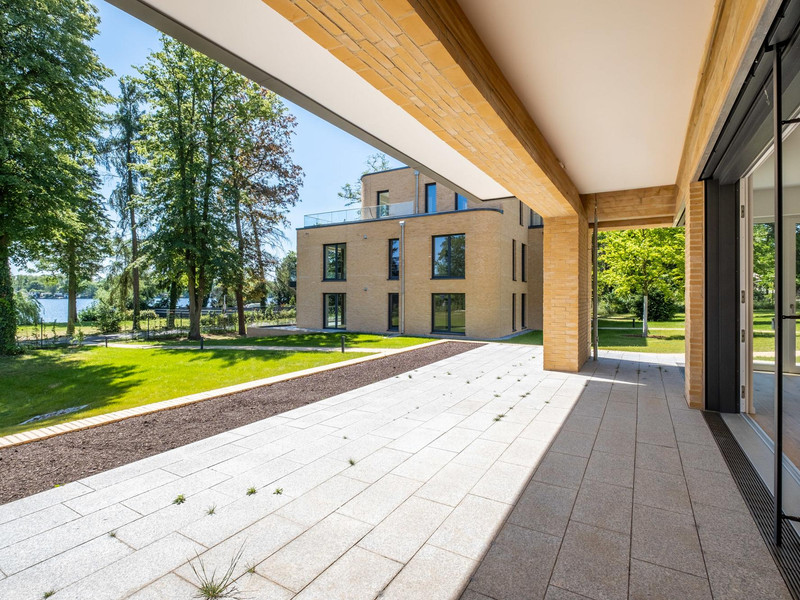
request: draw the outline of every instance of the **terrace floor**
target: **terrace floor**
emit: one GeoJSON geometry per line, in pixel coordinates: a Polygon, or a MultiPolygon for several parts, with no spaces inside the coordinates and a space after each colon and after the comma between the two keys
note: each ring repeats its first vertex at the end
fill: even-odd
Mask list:
{"type": "Polygon", "coordinates": [[[686,409],[677,357],[606,352],[577,375],[542,371],[540,347],[488,344],[473,351],[19,501],[0,506],[0,598],[37,600],[54,590],[54,599],[177,599],[197,597],[198,574],[216,572],[216,580],[231,566],[240,596],[252,599],[388,600],[489,599],[791,598],[699,412],[686,409]]]}

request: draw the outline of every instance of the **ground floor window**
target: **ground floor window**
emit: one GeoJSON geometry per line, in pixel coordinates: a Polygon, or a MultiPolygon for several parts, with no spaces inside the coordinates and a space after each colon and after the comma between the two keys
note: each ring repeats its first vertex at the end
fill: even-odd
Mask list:
{"type": "Polygon", "coordinates": [[[527,327],[526,320],[526,312],[527,296],[524,292],[521,296],[521,300],[520,313],[521,318],[520,320],[522,329],[525,329],[527,327]]]}
{"type": "Polygon", "coordinates": [[[399,330],[399,293],[388,293],[388,330],[393,331],[399,330]]]}
{"type": "Polygon", "coordinates": [[[512,293],[512,331],[516,331],[516,293],[512,293]]]}
{"type": "Polygon", "coordinates": [[[336,294],[323,294],[324,306],[324,328],[344,329],[346,324],[345,317],[345,294],[338,293],[336,294]]]}
{"type": "Polygon", "coordinates": [[[432,294],[432,332],[438,332],[460,334],[465,334],[465,294],[432,294]]]}

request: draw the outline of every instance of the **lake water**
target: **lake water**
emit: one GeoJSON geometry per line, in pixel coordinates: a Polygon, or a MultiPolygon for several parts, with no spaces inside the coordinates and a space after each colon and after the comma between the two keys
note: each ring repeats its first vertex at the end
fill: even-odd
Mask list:
{"type": "MultiPolygon", "coordinates": [[[[45,323],[51,323],[54,321],[61,323],[67,321],[68,311],[68,299],[38,299],[42,309],[42,318],[45,323]]],[[[97,300],[93,299],[84,299],[78,298],[76,302],[78,314],[83,309],[93,304],[97,300]]]]}

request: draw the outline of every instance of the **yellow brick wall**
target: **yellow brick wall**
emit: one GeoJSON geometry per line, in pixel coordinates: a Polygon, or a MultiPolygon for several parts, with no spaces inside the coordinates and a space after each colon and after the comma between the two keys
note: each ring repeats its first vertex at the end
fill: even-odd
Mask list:
{"type": "Polygon", "coordinates": [[[543,304],[544,369],[577,372],[589,357],[590,279],[591,275],[590,246],[587,218],[581,216],[545,218],[543,233],[543,304]]]}
{"type": "Polygon", "coordinates": [[[694,408],[705,408],[704,389],[704,225],[704,186],[702,182],[691,184],[685,214],[685,308],[686,312],[685,335],[686,342],[685,359],[685,394],[688,405],[694,408]]]}

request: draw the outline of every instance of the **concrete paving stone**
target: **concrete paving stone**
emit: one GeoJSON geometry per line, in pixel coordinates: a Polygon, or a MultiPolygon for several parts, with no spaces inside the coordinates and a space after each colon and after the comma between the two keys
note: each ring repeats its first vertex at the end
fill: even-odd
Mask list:
{"type": "Polygon", "coordinates": [[[629,414],[609,415],[607,412],[603,417],[600,424],[600,430],[603,430],[615,432],[627,432],[635,429],[637,422],[637,418],[635,413],[631,411],[629,414]]]}
{"type": "Polygon", "coordinates": [[[188,498],[186,502],[180,505],[172,504],[127,524],[116,530],[116,537],[135,549],[139,549],[152,543],[157,540],[194,522],[207,518],[211,519],[216,515],[208,515],[208,510],[213,506],[215,512],[233,501],[230,496],[210,490],[204,490],[188,498]]]}
{"type": "Polygon", "coordinates": [[[421,549],[390,583],[381,596],[381,600],[450,600],[458,596],[468,582],[471,573],[477,565],[475,561],[433,546],[427,545],[421,549]]]}
{"type": "Polygon", "coordinates": [[[559,549],[561,539],[553,536],[508,524],[502,530],[476,571],[469,585],[471,591],[493,598],[505,600],[531,600],[543,598],[559,549]]]}
{"type": "Polygon", "coordinates": [[[296,596],[296,600],[373,600],[387,585],[403,566],[399,563],[365,550],[356,546],[350,550],[296,596]]]}
{"type": "Polygon", "coordinates": [[[292,497],[298,497],[330,478],[340,473],[350,466],[348,462],[325,457],[290,473],[273,482],[269,487],[283,489],[284,493],[292,497]]]}
{"type": "Polygon", "coordinates": [[[587,464],[587,459],[580,457],[549,451],[539,465],[534,475],[533,479],[540,482],[577,489],[582,481],[587,464]]]}
{"type": "Polygon", "coordinates": [[[176,574],[189,581],[196,583],[197,579],[194,570],[200,571],[204,568],[207,573],[223,573],[232,568],[233,577],[237,578],[269,557],[301,534],[305,527],[275,514],[271,514],[257,521],[246,529],[240,531],[211,548],[199,550],[197,556],[191,556],[192,560],[176,569],[176,574]]]}
{"type": "Polygon", "coordinates": [[[370,525],[340,514],[331,514],[259,564],[256,571],[268,579],[296,593],[301,590],[361,539],[370,529],[370,525]]]}
{"type": "Polygon", "coordinates": [[[391,439],[397,439],[417,428],[420,424],[419,422],[411,419],[399,418],[375,430],[372,435],[374,435],[391,439]]]}
{"type": "Polygon", "coordinates": [[[6,547],[80,517],[80,515],[62,504],[56,504],[39,511],[2,524],[0,524],[0,548],[6,547]]]}
{"type": "Polygon", "coordinates": [[[700,577],[677,571],[660,566],[632,559],[631,563],[630,586],[629,600],[671,600],[678,598],[689,600],[712,600],[708,579],[700,577]]]}
{"type": "Polygon", "coordinates": [[[451,462],[446,465],[416,492],[416,496],[454,507],[459,503],[486,472],[486,470],[451,462]]]}
{"type": "Polygon", "coordinates": [[[518,438],[511,443],[499,459],[505,462],[516,464],[522,466],[535,468],[540,462],[547,450],[549,445],[545,440],[518,438]]]}
{"type": "Polygon", "coordinates": [[[353,466],[349,466],[344,473],[350,478],[369,483],[375,482],[398,466],[403,464],[409,457],[416,456],[408,452],[404,452],[388,448],[382,448],[359,461],[353,466]]]}
{"type": "Polygon", "coordinates": [[[402,563],[407,563],[411,558],[422,546],[453,510],[451,507],[413,496],[408,499],[372,530],[359,542],[359,546],[378,554],[402,563]]]}
{"type": "MultiPolygon", "coordinates": [[[[373,435],[367,433],[354,440],[348,435],[346,440],[347,444],[330,453],[327,458],[344,461],[348,461],[351,457],[358,462],[388,444],[390,440],[386,438],[373,435]]],[[[346,438],[343,434],[342,439],[346,438]]]]}
{"type": "Polygon", "coordinates": [[[564,421],[563,430],[567,431],[571,431],[588,434],[596,434],[600,428],[601,419],[595,417],[591,417],[580,415],[571,415],[564,421]]]}
{"type": "Polygon", "coordinates": [[[578,490],[531,481],[521,495],[509,518],[510,523],[561,538],[566,529],[578,490]]]}
{"type": "Polygon", "coordinates": [[[472,489],[469,493],[508,504],[514,504],[532,475],[533,468],[505,462],[498,460],[488,470],[485,474],[472,489]]]}
{"type": "MultiPolygon", "coordinates": [[[[259,490],[266,488],[279,479],[302,468],[302,465],[283,457],[278,457],[233,477],[229,477],[212,488],[215,491],[225,494],[235,499],[240,498],[245,491],[252,487],[259,490]]],[[[274,491],[274,487],[266,491],[274,491]]]]}
{"type": "Polygon", "coordinates": [[[552,585],[549,585],[547,589],[544,600],[586,600],[587,596],[582,596],[552,585]]]}
{"type": "Polygon", "coordinates": [[[680,455],[677,448],[652,445],[645,443],[637,443],[636,448],[636,465],[640,468],[679,475],[683,475],[683,468],[680,455]]]}
{"type": "Polygon", "coordinates": [[[55,487],[49,490],[8,503],[0,506],[0,525],[69,500],[93,492],[91,488],[79,482],[73,482],[62,486],[55,487]]]}
{"type": "Polygon", "coordinates": [[[607,403],[607,399],[605,398],[601,400],[593,399],[583,396],[575,405],[572,411],[573,414],[598,418],[602,417],[606,408],[607,403]]]}
{"type": "Polygon", "coordinates": [[[742,497],[735,482],[727,469],[723,472],[706,471],[685,466],[684,470],[690,498],[693,503],[700,503],[725,509],[738,511],[744,513],[750,512],[742,497]]]}
{"type": "Polygon", "coordinates": [[[634,457],[631,455],[621,455],[604,452],[594,449],[586,467],[585,478],[620,486],[633,487],[634,483],[634,457]]]}
{"type": "Polygon", "coordinates": [[[162,486],[124,500],[122,504],[143,515],[147,515],[172,504],[176,497],[182,494],[189,500],[194,494],[212,487],[229,478],[226,474],[206,469],[170,482],[162,486]]]}
{"type": "Polygon", "coordinates": [[[553,442],[552,449],[557,452],[588,458],[591,454],[596,435],[564,430],[560,433],[553,442]]]}
{"type": "Polygon", "coordinates": [[[552,406],[548,402],[536,416],[536,420],[545,422],[558,424],[561,427],[570,414],[570,409],[552,406]]]}
{"type": "Polygon", "coordinates": [[[89,515],[75,519],[57,527],[28,538],[18,543],[0,550],[0,570],[8,576],[34,565],[118,528],[140,516],[133,511],[121,505],[113,505],[89,515]]]}
{"type": "Polygon", "coordinates": [[[597,433],[593,450],[614,454],[633,457],[635,453],[637,437],[635,430],[624,432],[618,432],[602,430],[597,433]]]}
{"type": "Polygon", "coordinates": [[[714,598],[723,598],[727,600],[751,600],[755,599],[774,600],[790,600],[792,596],[780,575],[775,572],[749,566],[742,567],[738,565],[734,566],[712,556],[712,560],[706,563],[711,590],[714,598]]]}
{"type": "Polygon", "coordinates": [[[127,596],[162,577],[194,556],[201,548],[198,544],[178,534],[174,533],[103,568],[74,584],[58,592],[59,597],[70,600],[116,600],[127,596]]]}
{"type": "Polygon", "coordinates": [[[354,424],[369,416],[370,412],[356,409],[354,410],[349,410],[322,422],[321,424],[338,429],[344,428],[354,424]]]}
{"type": "MultiPolygon", "coordinates": [[[[412,455],[391,471],[393,474],[422,482],[426,482],[455,457],[456,453],[432,447],[427,447],[412,455]]],[[[351,476],[349,470],[347,476],[351,476]]]]}
{"type": "Polygon", "coordinates": [[[213,465],[213,469],[218,472],[231,476],[235,476],[247,471],[254,469],[280,456],[292,451],[278,442],[275,442],[255,450],[251,450],[233,457],[225,461],[213,465]]]}
{"type": "Polygon", "coordinates": [[[480,438],[508,444],[514,441],[526,427],[528,423],[513,422],[504,418],[496,422],[481,434],[480,438]]]}
{"type": "Polygon", "coordinates": [[[381,521],[410,496],[420,487],[420,482],[390,474],[368,487],[362,492],[338,509],[338,513],[375,525],[381,521]]]}
{"type": "Polygon", "coordinates": [[[236,583],[241,592],[241,597],[250,600],[290,600],[294,595],[294,593],[263,577],[255,573],[246,573],[239,578],[236,583]]]}
{"type": "Polygon", "coordinates": [[[496,415],[491,413],[479,412],[475,412],[459,423],[459,428],[473,429],[480,432],[484,432],[490,428],[491,426],[495,424],[494,418],[496,415]]]}
{"type": "Polygon", "coordinates": [[[701,548],[693,516],[680,514],[647,506],[635,505],[633,511],[633,527],[631,543],[631,557],[658,565],[702,577],[706,575],[701,548]]]}
{"type": "Polygon", "coordinates": [[[537,415],[531,423],[522,431],[518,437],[524,439],[532,439],[544,441],[549,443],[553,440],[561,429],[561,422],[556,422],[544,421],[540,419],[540,415],[537,415]]]}
{"type": "Polygon", "coordinates": [[[702,412],[694,409],[690,409],[684,405],[682,409],[675,409],[670,411],[673,423],[683,425],[705,425],[705,420],[702,414],[702,412]]]}
{"type": "Polygon", "coordinates": [[[286,505],[277,511],[278,515],[291,520],[306,527],[311,527],[344,505],[367,487],[367,483],[346,477],[341,475],[337,475],[319,485],[286,505]]]}
{"type": "Polygon", "coordinates": [[[718,448],[710,446],[679,441],[678,445],[682,461],[685,467],[722,473],[730,473],[728,467],[718,448]]]}
{"type": "Polygon", "coordinates": [[[474,441],[454,458],[453,462],[460,464],[471,466],[486,470],[493,464],[508,447],[508,444],[479,438],[474,441]]]}
{"type": "Polygon", "coordinates": [[[303,464],[308,464],[316,460],[325,456],[347,444],[347,440],[338,435],[327,435],[315,441],[294,450],[284,456],[288,459],[303,464]]]}
{"type": "Polygon", "coordinates": [[[460,452],[465,448],[473,441],[478,438],[481,432],[477,430],[460,427],[455,427],[445,433],[431,443],[431,447],[454,452],[460,452]]]}
{"type": "Polygon", "coordinates": [[[510,505],[476,496],[467,495],[430,538],[428,543],[443,549],[451,551],[471,559],[478,560],[485,552],[498,529],[502,524],[511,508],[510,505]]]}
{"type": "Polygon", "coordinates": [[[628,593],[629,536],[615,532],[576,522],[570,521],[561,546],[551,580],[551,584],[591,598],[600,598],[610,600],[626,600],[628,593]]]}
{"type": "Polygon", "coordinates": [[[630,488],[613,485],[585,478],[578,493],[572,514],[571,519],[583,523],[624,533],[629,535],[631,528],[632,491],[630,488]]]}
{"type": "Polygon", "coordinates": [[[249,451],[249,449],[235,444],[228,444],[217,449],[211,450],[196,456],[192,456],[164,466],[163,470],[174,474],[181,477],[184,477],[226,461],[249,451]]]}
{"type": "Polygon", "coordinates": [[[674,424],[675,433],[677,441],[687,442],[717,447],[713,436],[705,423],[693,424],[679,422],[674,424]]]}
{"type": "Polygon", "coordinates": [[[656,424],[645,424],[637,425],[637,440],[654,445],[658,445],[670,447],[677,447],[675,435],[672,425],[668,422],[656,424]]]}
{"type": "Polygon", "coordinates": [[[410,453],[417,453],[441,435],[441,431],[428,429],[420,427],[403,435],[386,446],[389,448],[410,453]]]}
{"type": "Polygon", "coordinates": [[[133,552],[131,548],[120,541],[104,535],[64,552],[0,581],[0,598],[19,600],[41,600],[45,592],[60,590],[133,552]]]}
{"type": "Polygon", "coordinates": [[[433,418],[425,422],[422,427],[444,433],[457,426],[460,422],[464,420],[464,416],[453,412],[447,411],[439,414],[433,418]]]}
{"type": "Polygon", "coordinates": [[[637,468],[635,472],[634,503],[675,512],[691,515],[692,510],[685,479],[679,475],[646,470],[637,468]]]}
{"type": "Polygon", "coordinates": [[[86,515],[100,510],[152,489],[156,488],[176,480],[177,476],[162,470],[157,469],[108,486],[96,491],[68,500],[64,504],[82,515],[86,515]]]}
{"type": "Polygon", "coordinates": [[[198,587],[172,573],[170,573],[157,580],[130,596],[128,600],[164,600],[168,598],[195,598],[198,594],[198,587]]]}

